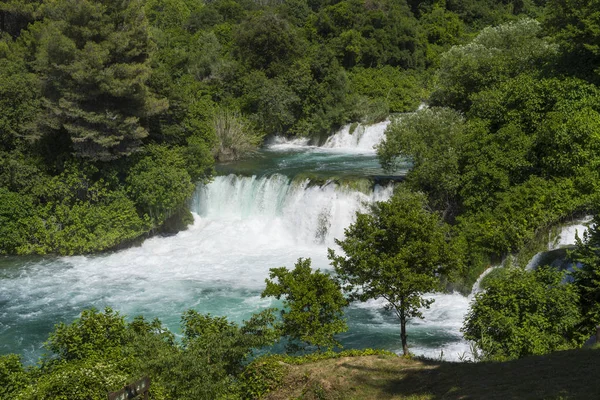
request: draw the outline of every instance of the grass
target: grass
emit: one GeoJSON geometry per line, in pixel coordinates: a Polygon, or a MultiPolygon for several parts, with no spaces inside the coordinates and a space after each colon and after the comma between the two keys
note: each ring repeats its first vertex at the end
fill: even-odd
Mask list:
{"type": "Polygon", "coordinates": [[[535,356],[503,363],[457,363],[429,360],[412,360],[394,356],[369,356],[328,359],[300,365],[289,365],[288,372],[280,388],[264,397],[271,400],[288,399],[379,399],[409,399],[413,400],[462,399],[564,399],[600,399],[600,350],[581,349],[558,352],[543,356],[535,356]]]}

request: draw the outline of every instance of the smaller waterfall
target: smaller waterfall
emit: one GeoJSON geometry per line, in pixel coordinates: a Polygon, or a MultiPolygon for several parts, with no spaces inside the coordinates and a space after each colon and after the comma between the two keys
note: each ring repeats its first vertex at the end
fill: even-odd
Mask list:
{"type": "Polygon", "coordinates": [[[484,278],[491,273],[496,269],[502,267],[502,265],[496,265],[488,268],[478,277],[472,288],[471,292],[470,297],[472,297],[476,294],[482,291],[481,283],[482,283],[484,278]]]}
{"type": "Polygon", "coordinates": [[[203,219],[227,221],[231,224],[241,221],[251,222],[266,235],[271,234],[276,226],[292,242],[307,244],[311,243],[332,245],[335,238],[342,238],[346,227],[353,222],[356,211],[363,210],[367,203],[386,200],[392,195],[393,187],[376,185],[370,194],[343,187],[332,182],[326,183],[321,186],[312,184],[308,179],[293,181],[288,177],[278,174],[267,177],[244,177],[233,175],[217,177],[211,184],[199,186],[191,209],[203,219]]]}
{"type": "Polygon", "coordinates": [[[351,132],[352,125],[345,125],[340,131],[328,138],[322,148],[350,151],[369,152],[374,152],[374,147],[380,143],[385,136],[385,131],[390,122],[389,119],[385,121],[372,125],[359,125],[351,132]]]}

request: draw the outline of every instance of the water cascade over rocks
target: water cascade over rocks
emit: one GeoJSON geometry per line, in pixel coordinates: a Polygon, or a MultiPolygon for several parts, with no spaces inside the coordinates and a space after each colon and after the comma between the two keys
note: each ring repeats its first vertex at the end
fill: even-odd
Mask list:
{"type": "MultiPolygon", "coordinates": [[[[368,127],[359,127],[351,134],[345,128],[322,147],[309,146],[306,142],[277,142],[250,160],[222,167],[231,168],[208,184],[199,186],[191,203],[194,225],[174,236],[150,238],[140,246],[105,254],[89,256],[0,259],[0,354],[20,353],[28,363],[34,363],[43,351],[42,344],[55,323],[72,321],[84,308],[109,306],[131,317],[142,314],[148,318],[158,317],[173,331],[178,332],[181,313],[190,308],[240,322],[255,312],[278,303],[260,297],[270,268],[285,266],[291,269],[299,257],[311,258],[314,269],[331,270],[327,256],[327,247],[335,247],[335,238],[342,238],[346,227],[354,220],[356,211],[365,210],[369,203],[389,198],[393,191],[393,183],[378,183],[373,178],[383,173],[377,162],[373,147],[381,139],[387,122],[368,127]],[[305,177],[307,171],[320,178],[305,177]],[[353,142],[349,136],[360,134],[353,142]],[[241,167],[243,172],[232,172],[241,167]]],[[[459,331],[470,300],[458,294],[431,294],[436,301],[424,314],[425,320],[412,320],[408,330],[411,351],[418,354],[454,360],[469,350],[459,331]]],[[[398,320],[392,313],[384,311],[380,300],[350,305],[347,314],[350,330],[339,338],[346,348],[375,347],[401,352],[398,320]]]]}

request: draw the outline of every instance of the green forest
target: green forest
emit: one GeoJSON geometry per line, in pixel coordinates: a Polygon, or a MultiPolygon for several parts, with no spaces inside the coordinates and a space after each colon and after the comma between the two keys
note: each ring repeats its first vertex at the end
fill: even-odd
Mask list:
{"type": "MultiPolygon", "coordinates": [[[[59,324],[46,343],[48,353],[36,367],[24,367],[17,355],[0,356],[0,398],[45,399],[97,399],[144,375],[152,376],[155,399],[258,398],[278,382],[281,362],[305,362],[279,356],[253,359],[255,350],[285,338],[290,354],[316,350],[315,359],[337,346],[334,335],[346,329],[342,311],[347,301],[384,297],[401,322],[404,351],[407,355],[405,322],[429,304],[421,295],[432,290],[468,290],[488,266],[511,254],[510,263],[523,268],[551,227],[575,217],[598,212],[600,201],[600,1],[596,0],[322,0],[5,0],[0,3],[0,255],[63,255],[88,254],[132,246],[152,235],[178,232],[194,220],[187,206],[196,184],[212,180],[217,162],[244,158],[271,136],[308,137],[319,143],[345,124],[391,121],[376,155],[389,171],[408,159],[413,165],[392,200],[374,206],[346,230],[346,239],[336,241],[346,254],[328,253],[337,278],[310,269],[310,259],[299,260],[294,270],[273,269],[263,296],[284,298],[284,311],[267,310],[240,324],[190,310],[182,315],[182,338],[177,338],[159,322],[138,317],[130,321],[113,310],[87,310],[72,325],[59,324]],[[411,280],[395,282],[399,270],[411,280]],[[376,272],[365,267],[367,262],[380,267],[376,272]],[[326,311],[306,314],[313,307],[326,311]]],[[[491,278],[466,317],[463,334],[475,343],[479,359],[500,361],[581,346],[600,322],[600,219],[567,256],[582,265],[565,280],[565,273],[542,267],[532,272],[506,268],[491,278]]]]}

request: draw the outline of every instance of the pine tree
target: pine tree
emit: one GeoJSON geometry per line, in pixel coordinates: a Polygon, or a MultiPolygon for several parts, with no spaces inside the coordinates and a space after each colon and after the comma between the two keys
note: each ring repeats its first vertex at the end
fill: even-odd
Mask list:
{"type": "Polygon", "coordinates": [[[45,112],[39,122],[39,136],[51,132],[69,136],[75,156],[96,160],[106,161],[130,154],[138,148],[142,139],[149,134],[144,125],[146,117],[159,113],[167,108],[167,100],[156,98],[147,85],[151,71],[150,62],[153,50],[142,0],[136,0],[60,0],[45,3],[40,10],[44,18],[37,30],[38,38],[35,65],[38,71],[42,75],[45,112]]]}

